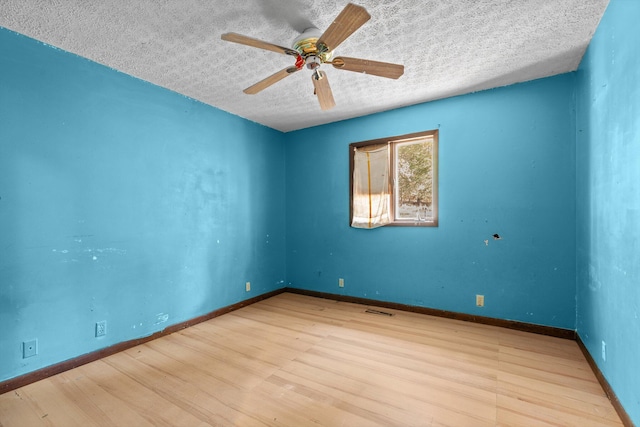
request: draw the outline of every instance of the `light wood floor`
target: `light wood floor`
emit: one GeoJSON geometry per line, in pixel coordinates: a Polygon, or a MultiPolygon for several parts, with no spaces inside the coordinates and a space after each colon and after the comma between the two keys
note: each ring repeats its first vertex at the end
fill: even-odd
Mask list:
{"type": "Polygon", "coordinates": [[[189,426],[475,426],[618,426],[622,424],[575,342],[483,325],[384,309],[394,317],[365,313],[366,306],[285,293],[176,333],[5,394],[0,396],[0,426],[189,426]]]}

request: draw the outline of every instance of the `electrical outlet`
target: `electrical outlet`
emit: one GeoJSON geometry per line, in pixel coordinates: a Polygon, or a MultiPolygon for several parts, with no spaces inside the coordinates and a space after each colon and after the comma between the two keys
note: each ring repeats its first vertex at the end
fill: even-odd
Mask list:
{"type": "Polygon", "coordinates": [[[339,287],[343,288],[344,286],[344,280],[343,278],[339,278],[338,282],[339,286],[339,287]]]}
{"type": "Polygon", "coordinates": [[[603,340],[601,343],[601,349],[602,357],[603,361],[606,361],[606,342],[603,340]]]}
{"type": "Polygon", "coordinates": [[[95,337],[100,337],[106,335],[107,329],[106,331],[107,325],[106,319],[102,321],[96,322],[95,329],[95,337]]]}
{"type": "Polygon", "coordinates": [[[32,340],[26,341],[23,342],[23,358],[26,358],[34,356],[38,354],[38,342],[37,338],[32,340]]]}
{"type": "Polygon", "coordinates": [[[251,284],[250,282],[246,282],[245,287],[246,292],[249,292],[251,289],[251,284]]]}
{"type": "Polygon", "coordinates": [[[484,305],[484,295],[476,295],[476,306],[481,307],[485,306],[484,305]]]}

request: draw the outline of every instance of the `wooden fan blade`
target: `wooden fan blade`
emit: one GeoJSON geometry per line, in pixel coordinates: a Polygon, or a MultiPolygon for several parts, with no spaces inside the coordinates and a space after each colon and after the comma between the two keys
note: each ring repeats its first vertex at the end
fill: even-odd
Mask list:
{"type": "Polygon", "coordinates": [[[322,110],[329,110],[335,106],[335,102],[333,96],[326,74],[319,70],[318,70],[312,75],[312,79],[316,94],[322,110]]]}
{"type": "Polygon", "coordinates": [[[261,91],[283,79],[289,75],[295,72],[299,71],[299,69],[295,67],[290,67],[279,71],[257,83],[245,89],[243,92],[247,94],[256,94],[261,91]]]}
{"type": "Polygon", "coordinates": [[[354,32],[370,19],[370,15],[363,7],[349,3],[320,37],[316,44],[321,51],[332,51],[354,32]]]}
{"type": "Polygon", "coordinates": [[[331,63],[336,68],[344,70],[369,74],[375,75],[388,78],[396,79],[403,75],[404,71],[404,66],[399,64],[388,63],[363,59],[346,57],[335,57],[331,63]]]}
{"type": "Polygon", "coordinates": [[[298,52],[292,49],[280,46],[257,39],[235,33],[226,33],[221,36],[221,39],[227,41],[254,47],[271,51],[278,53],[290,55],[294,56],[298,56],[298,52]]]}

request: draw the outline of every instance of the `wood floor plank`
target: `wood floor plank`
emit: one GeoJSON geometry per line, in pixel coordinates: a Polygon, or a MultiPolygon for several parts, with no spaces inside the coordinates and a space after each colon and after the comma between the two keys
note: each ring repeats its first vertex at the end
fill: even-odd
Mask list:
{"type": "Polygon", "coordinates": [[[288,351],[303,351],[309,348],[316,342],[323,338],[302,333],[296,334],[282,328],[237,315],[234,312],[227,315],[221,316],[219,320],[225,320],[220,322],[204,322],[193,327],[206,331],[207,336],[224,339],[233,336],[238,336],[245,337],[250,340],[265,340],[288,351]]]}
{"type": "Polygon", "coordinates": [[[575,342],[480,324],[380,308],[391,316],[367,313],[368,306],[284,293],[208,321],[1,395],[0,400],[0,427],[77,426],[297,426],[458,426],[622,426],[619,418],[575,342]]]}
{"type": "Polygon", "coordinates": [[[348,348],[355,352],[367,353],[373,355],[379,354],[394,355],[399,358],[404,358],[403,364],[427,362],[434,366],[438,369],[442,367],[441,362],[459,372],[467,372],[479,375],[484,375],[488,372],[495,372],[498,362],[497,351],[480,356],[472,354],[443,349],[441,346],[414,342],[410,343],[406,341],[392,337],[369,336],[361,334],[346,333],[340,331],[333,335],[329,336],[330,341],[326,340],[321,341],[323,346],[333,345],[340,348],[348,348]]]}
{"type": "MultiPolygon", "coordinates": [[[[141,372],[150,373],[141,365],[136,363],[124,353],[119,353],[96,363],[90,363],[79,368],[86,377],[99,384],[113,396],[118,398],[123,407],[134,411],[152,424],[158,426],[208,426],[215,425],[199,419],[193,413],[185,411],[173,402],[173,398],[165,392],[167,385],[160,382],[157,376],[150,375],[141,381],[142,376],[141,372]],[[135,370],[135,374],[131,376],[127,374],[135,370]],[[123,368],[128,364],[128,370],[123,368]]],[[[122,425],[119,421],[116,425],[122,425]]]]}
{"type": "Polygon", "coordinates": [[[597,421],[607,422],[616,421],[618,416],[605,396],[598,395],[564,386],[547,384],[542,381],[537,381],[526,378],[510,376],[501,372],[499,376],[498,395],[515,397],[519,399],[534,403],[539,407],[555,408],[562,411],[597,421]]]}
{"type": "Polygon", "coordinates": [[[509,363],[505,361],[501,361],[499,371],[516,375],[529,380],[539,380],[551,385],[561,385],[568,386],[576,390],[585,390],[597,394],[603,392],[597,381],[583,378],[579,378],[572,375],[566,375],[544,369],[540,369],[536,366],[524,366],[520,364],[513,363],[509,363]]]}
{"type": "Polygon", "coordinates": [[[504,412],[512,412],[518,415],[523,422],[521,425],[537,425],[543,423],[558,426],[595,427],[619,426],[623,425],[619,420],[615,421],[600,418],[596,419],[590,416],[583,414],[576,414],[561,408],[526,399],[521,396],[515,397],[502,395],[498,395],[498,400],[497,404],[498,410],[497,415],[498,423],[504,424],[502,417],[504,412]]]}
{"type": "MultiPolygon", "coordinates": [[[[310,355],[318,355],[334,361],[346,361],[345,366],[353,365],[367,369],[370,376],[374,373],[386,373],[391,377],[386,380],[386,387],[393,390],[396,386],[402,384],[402,388],[407,388],[406,380],[418,385],[425,392],[429,392],[432,387],[438,391],[447,390],[452,391],[460,396],[489,401],[495,405],[495,385],[496,381],[495,370],[487,370],[481,371],[467,365],[462,367],[454,361],[453,367],[448,361],[440,360],[442,364],[437,363],[439,359],[427,351],[407,355],[383,351],[360,350],[356,347],[351,347],[330,337],[311,351],[305,353],[299,360],[310,355]]],[[[343,375],[351,375],[358,370],[347,370],[343,375]]],[[[362,381],[366,381],[367,377],[363,376],[362,381]]],[[[335,369],[325,367],[321,365],[325,369],[335,369]]]]}
{"type": "Polygon", "coordinates": [[[83,411],[79,411],[75,401],[68,399],[59,393],[54,384],[55,380],[47,379],[42,381],[39,387],[28,390],[21,389],[17,390],[20,396],[27,401],[29,409],[31,409],[39,419],[38,423],[32,425],[54,426],[59,425],[72,426],[92,426],[97,424],[87,417],[83,411]]]}
{"type": "Polygon", "coordinates": [[[381,327],[365,323],[358,321],[354,321],[349,325],[349,329],[353,329],[360,333],[369,333],[375,336],[380,337],[397,339],[402,341],[414,343],[429,347],[431,352],[445,357],[462,358],[466,357],[490,360],[494,359],[497,355],[498,348],[497,344],[491,343],[483,343],[476,341],[470,342],[464,339],[459,342],[451,336],[415,333],[410,332],[391,327],[381,327]]]}
{"type": "Polygon", "coordinates": [[[501,328],[499,332],[499,341],[501,346],[525,350],[533,355],[538,354],[553,356],[573,361],[584,361],[584,357],[575,341],[566,339],[542,335],[535,335],[526,332],[501,328]],[[530,339],[534,335],[536,339],[530,339]]]}
{"type": "Polygon", "coordinates": [[[313,393],[303,388],[296,388],[295,384],[288,382],[278,382],[274,380],[275,376],[270,378],[258,387],[248,397],[248,411],[252,411],[279,426],[352,426],[381,426],[385,425],[360,416],[334,404],[336,400],[318,393],[313,393]]]}
{"type": "Polygon", "coordinates": [[[19,389],[0,395],[0,426],[52,426],[50,420],[44,420],[48,417],[48,413],[44,412],[36,403],[30,401],[30,397],[24,389],[19,389]]]}
{"type": "Polygon", "coordinates": [[[320,357],[305,355],[305,359],[291,363],[284,369],[278,372],[276,376],[286,379],[294,384],[306,384],[307,388],[319,389],[323,392],[339,398],[345,405],[349,404],[371,412],[382,411],[391,415],[395,423],[388,420],[383,420],[386,425],[406,425],[436,415],[451,422],[455,420],[458,426],[463,418],[468,423],[473,419],[473,424],[492,425],[495,414],[495,394],[488,398],[489,403],[461,396],[446,389],[440,389],[431,382],[427,388],[421,381],[401,379],[389,372],[383,374],[370,369],[356,366],[337,366],[335,361],[328,362],[320,357]]]}
{"type": "Polygon", "coordinates": [[[538,369],[546,370],[557,374],[579,378],[591,381],[594,377],[593,372],[588,364],[585,360],[576,360],[564,358],[559,356],[532,352],[530,351],[501,346],[499,355],[500,361],[514,365],[527,366],[538,369]]]}
{"type": "Polygon", "coordinates": [[[172,367],[172,358],[152,349],[145,349],[143,357],[139,357],[134,363],[124,357],[118,360],[110,360],[110,364],[147,387],[153,389],[156,393],[187,412],[192,414],[202,421],[210,422],[214,425],[253,425],[258,426],[265,425],[254,418],[247,416],[236,402],[243,398],[245,392],[235,385],[224,383],[196,368],[188,369],[176,369],[172,367]]]}

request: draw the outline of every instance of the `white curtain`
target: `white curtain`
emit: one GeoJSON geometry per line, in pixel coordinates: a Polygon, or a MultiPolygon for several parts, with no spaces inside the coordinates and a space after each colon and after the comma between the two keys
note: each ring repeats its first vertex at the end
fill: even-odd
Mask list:
{"type": "Polygon", "coordinates": [[[388,144],[355,148],[354,157],[352,215],[351,226],[359,228],[375,228],[390,223],[390,199],[389,176],[389,164],[390,148],[388,144]]]}

